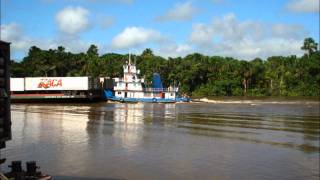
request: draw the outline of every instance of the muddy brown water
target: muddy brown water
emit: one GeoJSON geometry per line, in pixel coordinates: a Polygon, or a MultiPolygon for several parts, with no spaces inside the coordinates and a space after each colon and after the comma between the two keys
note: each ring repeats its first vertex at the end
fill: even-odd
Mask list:
{"type": "Polygon", "coordinates": [[[8,161],[19,160],[25,161],[36,160],[42,171],[52,175],[57,179],[225,179],[319,179],[320,121],[319,102],[311,102],[306,101],[299,103],[251,103],[221,104],[199,103],[165,104],[140,103],[136,104],[106,103],[78,104],[12,104],[12,129],[13,139],[7,143],[7,148],[1,152],[8,159],[6,164],[1,167],[1,171],[8,171],[8,161]]]}

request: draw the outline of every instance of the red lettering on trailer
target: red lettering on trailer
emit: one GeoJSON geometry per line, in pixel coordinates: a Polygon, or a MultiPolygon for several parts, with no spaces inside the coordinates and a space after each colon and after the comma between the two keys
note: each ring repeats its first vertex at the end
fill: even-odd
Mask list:
{"type": "Polygon", "coordinates": [[[62,79],[41,79],[39,85],[38,83],[38,88],[42,88],[46,89],[56,87],[62,87],[62,79]]]}
{"type": "Polygon", "coordinates": [[[57,87],[58,86],[62,87],[62,79],[59,79],[57,83],[57,87]]]}

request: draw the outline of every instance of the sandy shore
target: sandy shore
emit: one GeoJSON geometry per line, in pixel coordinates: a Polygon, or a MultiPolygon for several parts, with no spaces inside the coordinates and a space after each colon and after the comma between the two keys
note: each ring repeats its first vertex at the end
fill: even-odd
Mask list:
{"type": "Polygon", "coordinates": [[[292,99],[287,100],[283,99],[278,99],[280,100],[274,99],[248,99],[250,100],[242,99],[231,99],[229,98],[225,99],[225,100],[220,98],[218,99],[198,98],[200,99],[192,99],[191,103],[192,102],[197,103],[207,103],[226,104],[268,104],[316,104],[320,105],[320,101],[316,99],[312,100],[306,99],[300,99],[302,100],[296,99],[292,100],[292,99]]]}

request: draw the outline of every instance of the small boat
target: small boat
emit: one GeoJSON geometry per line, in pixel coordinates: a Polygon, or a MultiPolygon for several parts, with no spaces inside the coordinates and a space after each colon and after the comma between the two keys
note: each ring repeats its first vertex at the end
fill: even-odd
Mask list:
{"type": "Polygon", "coordinates": [[[108,88],[104,90],[104,94],[105,98],[112,101],[127,102],[140,102],[163,103],[188,102],[191,100],[189,98],[180,96],[179,92],[179,88],[171,86],[167,88],[163,88],[160,76],[157,72],[153,74],[153,78],[152,87],[146,87],[145,85],[144,78],[139,78],[140,70],[135,67],[137,66],[133,63],[131,63],[131,57],[129,54],[129,60],[123,67],[123,71],[124,77],[120,78],[112,78],[112,88],[108,88]]]}

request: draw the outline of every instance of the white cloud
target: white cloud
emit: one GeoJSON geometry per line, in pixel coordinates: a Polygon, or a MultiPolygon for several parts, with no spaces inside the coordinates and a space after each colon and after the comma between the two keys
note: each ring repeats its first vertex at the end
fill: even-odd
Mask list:
{"type": "Polygon", "coordinates": [[[2,40],[10,42],[12,43],[11,46],[14,50],[18,50],[19,51],[24,50],[30,47],[30,43],[32,42],[30,38],[25,36],[23,30],[19,24],[15,23],[11,23],[9,24],[5,24],[1,25],[1,39],[4,39],[2,40]]]}
{"type": "Polygon", "coordinates": [[[211,26],[213,29],[214,34],[219,34],[222,38],[227,39],[229,39],[239,41],[244,39],[245,38],[249,38],[258,39],[262,36],[261,33],[263,33],[264,29],[262,24],[258,22],[254,22],[249,20],[248,21],[238,22],[235,15],[232,13],[228,14],[227,14],[221,18],[215,18],[212,25],[211,26]]]}
{"type": "Polygon", "coordinates": [[[155,54],[159,55],[163,57],[171,57],[184,56],[190,53],[193,49],[191,45],[184,43],[178,44],[173,40],[169,37],[164,35],[158,31],[151,29],[140,27],[127,27],[121,32],[113,38],[111,44],[108,46],[112,48],[111,49],[120,51],[121,52],[125,51],[126,52],[128,51],[139,54],[141,52],[146,48],[150,48],[154,50],[155,54]]]}
{"type": "Polygon", "coordinates": [[[83,52],[87,50],[91,43],[98,44],[93,42],[92,43],[81,41],[77,36],[61,35],[60,36],[53,39],[42,39],[31,37],[25,34],[22,27],[19,24],[15,23],[11,23],[9,24],[2,24],[1,27],[1,39],[5,41],[10,42],[11,44],[13,58],[23,58],[14,56],[18,54],[21,55],[26,55],[28,51],[31,46],[36,46],[42,49],[54,49],[58,47],[59,46],[63,46],[65,47],[67,51],[75,52],[75,53],[79,52],[83,52]]]}
{"type": "Polygon", "coordinates": [[[161,43],[157,49],[156,48],[155,53],[163,57],[175,57],[182,56],[182,57],[193,52],[193,47],[190,45],[185,43],[183,44],[177,44],[176,42],[172,41],[167,41],[162,43],[161,43]]]}
{"type": "Polygon", "coordinates": [[[265,57],[276,55],[289,55],[294,54],[298,55],[302,54],[300,47],[303,40],[306,34],[304,29],[301,25],[283,24],[268,24],[250,20],[244,21],[237,21],[235,14],[228,14],[224,16],[216,18],[211,22],[206,24],[203,23],[193,24],[191,33],[189,37],[189,42],[196,46],[196,51],[207,54],[212,55],[230,56],[233,57],[247,59],[252,59],[256,57],[267,58],[265,57]]]}
{"type": "Polygon", "coordinates": [[[66,51],[69,51],[75,53],[86,52],[86,51],[92,43],[93,44],[99,45],[97,43],[91,42],[86,42],[82,40],[78,37],[77,36],[59,35],[60,36],[56,37],[53,43],[55,45],[54,48],[57,48],[57,46],[62,46],[66,48],[66,51]]]}
{"type": "Polygon", "coordinates": [[[301,39],[287,38],[288,39],[283,38],[275,37],[277,38],[273,38],[265,39],[257,44],[262,50],[258,55],[262,54],[261,55],[262,57],[266,57],[282,55],[286,56],[289,55],[302,55],[303,53],[301,49],[300,50],[301,45],[302,47],[303,39],[299,40],[301,39]]]}
{"type": "Polygon", "coordinates": [[[304,26],[293,24],[275,24],[271,26],[272,34],[273,36],[285,38],[299,38],[304,36],[306,32],[305,31],[303,27],[304,26]]]}
{"type": "Polygon", "coordinates": [[[56,21],[61,32],[66,33],[70,35],[74,35],[84,31],[88,29],[89,27],[89,22],[88,18],[89,12],[87,9],[80,7],[67,7],[58,12],[56,16],[56,21]]]}
{"type": "Polygon", "coordinates": [[[159,41],[163,38],[160,32],[156,31],[152,29],[148,29],[141,27],[127,27],[120,33],[113,38],[111,43],[111,47],[114,49],[122,49],[135,48],[145,44],[159,41]]]}
{"type": "Polygon", "coordinates": [[[201,52],[212,55],[216,55],[232,57],[249,60],[256,58],[256,57],[265,58],[272,56],[276,56],[281,55],[285,56],[290,55],[301,55],[304,53],[300,49],[302,41],[298,40],[291,39],[272,38],[268,39],[263,39],[259,41],[254,41],[251,39],[246,39],[237,43],[232,44],[228,43],[216,43],[209,47],[212,49],[206,49],[201,52]]]}
{"type": "Polygon", "coordinates": [[[263,33],[264,29],[262,24],[257,22],[249,21],[238,22],[234,14],[230,13],[225,15],[222,17],[217,17],[211,22],[207,24],[202,23],[194,24],[192,26],[192,31],[189,38],[190,42],[194,43],[199,45],[206,46],[213,43],[214,37],[218,37],[225,40],[236,41],[240,41],[246,39],[257,39],[261,38],[263,33]]]}
{"type": "Polygon", "coordinates": [[[1,25],[1,39],[11,43],[11,49],[12,53],[11,53],[13,58],[23,58],[14,56],[18,54],[22,55],[26,55],[28,51],[31,46],[37,46],[41,48],[47,49],[57,47],[54,42],[53,40],[47,39],[42,39],[40,40],[32,38],[28,36],[24,33],[23,29],[20,24],[15,23],[11,23],[9,24],[5,24],[1,25]]]}
{"type": "Polygon", "coordinates": [[[20,26],[16,23],[11,23],[9,24],[5,24],[1,25],[1,32],[2,38],[6,40],[9,39],[19,39],[21,34],[22,34],[22,30],[20,26]]]}
{"type": "Polygon", "coordinates": [[[157,17],[156,16],[156,20],[161,21],[187,21],[192,19],[194,15],[197,11],[198,10],[193,7],[191,2],[186,2],[184,3],[180,3],[176,4],[173,8],[166,12],[167,13],[161,16],[157,17]]]}
{"type": "Polygon", "coordinates": [[[307,12],[305,13],[314,12],[319,12],[319,0],[291,0],[287,5],[286,7],[289,11],[294,12],[307,12]]]}
{"type": "Polygon", "coordinates": [[[203,45],[204,46],[211,44],[213,39],[214,34],[213,29],[209,26],[205,24],[201,23],[197,24],[193,24],[192,27],[192,32],[190,36],[190,41],[194,43],[203,45]]]}

